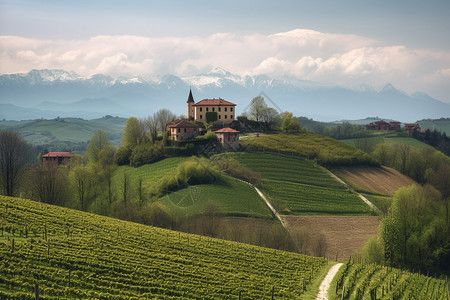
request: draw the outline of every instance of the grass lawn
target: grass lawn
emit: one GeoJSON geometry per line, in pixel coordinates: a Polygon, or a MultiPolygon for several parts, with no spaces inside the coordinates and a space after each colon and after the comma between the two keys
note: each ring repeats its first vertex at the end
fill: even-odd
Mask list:
{"type": "Polygon", "coordinates": [[[251,186],[228,176],[223,176],[219,181],[213,184],[207,184],[191,186],[187,188],[169,194],[161,198],[161,201],[171,212],[182,215],[193,215],[203,213],[206,206],[210,201],[217,204],[222,214],[234,216],[248,216],[255,217],[272,218],[272,214],[265,203],[251,186]]]}
{"type": "MultiPolygon", "coordinates": [[[[398,136],[394,133],[387,133],[389,134],[383,133],[385,134],[378,134],[374,136],[363,138],[373,145],[385,143],[391,145],[405,143],[415,148],[419,149],[428,146],[428,145],[418,140],[411,137],[402,137],[398,136]]],[[[359,139],[348,139],[340,141],[350,146],[355,147],[359,139]]]]}
{"type": "Polygon", "coordinates": [[[365,215],[370,214],[370,208],[360,199],[328,174],[320,167],[316,165],[311,161],[294,156],[280,154],[256,152],[254,153],[237,153],[227,154],[233,157],[252,170],[261,173],[264,179],[261,184],[262,191],[269,197],[276,209],[282,213],[299,215],[306,214],[334,214],[357,215],[365,215]]]}

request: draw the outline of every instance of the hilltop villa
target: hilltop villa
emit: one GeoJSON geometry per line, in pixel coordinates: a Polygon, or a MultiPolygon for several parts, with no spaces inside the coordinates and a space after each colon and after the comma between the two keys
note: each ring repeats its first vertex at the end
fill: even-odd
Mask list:
{"type": "Polygon", "coordinates": [[[187,102],[187,118],[192,119],[196,121],[207,122],[212,122],[217,121],[225,123],[230,123],[235,120],[235,108],[236,104],[230,102],[220,98],[218,99],[204,99],[196,103],[192,95],[192,91],[190,89],[189,96],[187,102]]]}
{"type": "Polygon", "coordinates": [[[193,139],[199,135],[200,128],[201,127],[197,125],[181,119],[180,119],[167,123],[167,131],[169,131],[171,135],[171,140],[175,140],[176,141],[193,139]]]}

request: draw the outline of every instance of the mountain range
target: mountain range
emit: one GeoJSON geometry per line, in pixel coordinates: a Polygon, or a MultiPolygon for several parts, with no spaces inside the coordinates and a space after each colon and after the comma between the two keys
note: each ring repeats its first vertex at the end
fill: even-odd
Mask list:
{"type": "Polygon", "coordinates": [[[188,77],[180,77],[169,74],[156,79],[144,79],[140,77],[128,78],[123,77],[115,78],[100,74],[89,77],[84,77],[72,72],[61,70],[33,70],[27,73],[0,75],[0,119],[13,120],[64,117],[79,117],[88,119],[101,117],[105,115],[145,117],[162,108],[167,108],[177,114],[185,114],[187,97],[191,87],[196,102],[205,98],[222,98],[237,104],[238,115],[245,111],[252,98],[261,94],[265,97],[268,105],[284,111],[291,111],[297,116],[304,116],[322,121],[332,121],[346,119],[360,119],[369,116],[378,116],[403,122],[412,122],[420,119],[448,117],[450,113],[450,104],[437,100],[424,93],[407,94],[388,84],[379,89],[366,85],[353,88],[322,84],[290,77],[274,78],[265,75],[249,76],[240,76],[229,72],[221,68],[214,68],[210,72],[188,77]]]}

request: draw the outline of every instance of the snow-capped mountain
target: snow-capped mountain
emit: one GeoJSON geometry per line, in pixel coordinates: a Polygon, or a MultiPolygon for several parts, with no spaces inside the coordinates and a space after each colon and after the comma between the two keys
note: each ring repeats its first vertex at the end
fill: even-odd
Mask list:
{"type": "Polygon", "coordinates": [[[290,111],[299,116],[304,116],[324,121],[343,119],[361,119],[371,115],[376,115],[405,122],[409,122],[424,118],[433,118],[448,117],[450,113],[450,104],[441,102],[423,93],[407,94],[388,84],[381,88],[364,85],[353,88],[325,85],[292,77],[273,78],[266,75],[240,76],[219,68],[214,68],[210,72],[188,77],[180,77],[170,74],[151,80],[136,76],[115,78],[100,74],[84,77],[72,72],[61,70],[33,70],[25,74],[0,75],[0,119],[40,118],[54,115],[79,117],[84,116],[100,117],[109,114],[125,117],[131,116],[144,117],[161,108],[167,108],[178,114],[185,114],[187,96],[191,87],[196,101],[206,98],[223,98],[237,104],[238,115],[249,104],[252,98],[263,92],[283,110],[290,111]]]}

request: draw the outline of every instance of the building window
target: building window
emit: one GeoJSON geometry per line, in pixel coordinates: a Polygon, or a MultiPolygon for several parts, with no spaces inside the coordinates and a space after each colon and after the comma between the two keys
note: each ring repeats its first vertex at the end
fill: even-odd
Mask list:
{"type": "Polygon", "coordinates": [[[230,112],[234,111],[233,110],[232,106],[230,109],[230,112]]]}
{"type": "Polygon", "coordinates": [[[233,115],[230,115],[230,119],[233,119],[233,115]]]}
{"type": "Polygon", "coordinates": [[[208,112],[209,111],[209,107],[206,107],[206,111],[208,112]]]}
{"type": "Polygon", "coordinates": [[[213,107],[212,106],[212,111],[215,112],[215,108],[213,107]]]}
{"type": "Polygon", "coordinates": [[[218,115],[218,119],[221,119],[221,115],[218,115]]]}
{"type": "Polygon", "coordinates": [[[225,115],[225,119],[227,119],[227,115],[225,115]]]}
{"type": "Polygon", "coordinates": [[[202,115],[200,115],[200,119],[202,119],[202,115]]]}
{"type": "Polygon", "coordinates": [[[226,108],[225,106],[224,111],[227,112],[227,107],[226,108]]]}
{"type": "Polygon", "coordinates": [[[202,107],[200,107],[200,112],[202,112],[202,107]]]}
{"type": "Polygon", "coordinates": [[[178,129],[178,133],[181,131],[179,127],[178,129]]]}
{"type": "Polygon", "coordinates": [[[220,112],[221,111],[221,107],[218,107],[218,111],[220,112]]]}
{"type": "Polygon", "coordinates": [[[184,133],[186,133],[186,128],[184,128],[184,133]]]}

